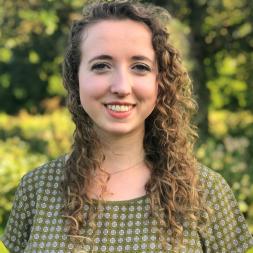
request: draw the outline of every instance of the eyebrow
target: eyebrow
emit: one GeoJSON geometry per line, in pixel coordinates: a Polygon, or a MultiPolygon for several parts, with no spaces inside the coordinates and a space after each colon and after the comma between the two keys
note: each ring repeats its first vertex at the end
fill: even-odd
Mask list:
{"type": "Polygon", "coordinates": [[[142,60],[147,61],[153,64],[155,62],[149,58],[145,56],[139,55],[138,55],[131,57],[132,60],[139,61],[144,61],[142,60]]]}
{"type": "Polygon", "coordinates": [[[89,64],[94,61],[97,60],[112,60],[113,58],[111,56],[107,55],[99,55],[94,57],[88,61],[89,64]]]}
{"type": "MultiPolygon", "coordinates": [[[[113,60],[113,57],[109,55],[101,54],[103,55],[99,55],[94,57],[88,61],[89,64],[94,61],[97,60],[113,60]]],[[[131,59],[131,60],[138,61],[147,61],[153,64],[154,64],[154,61],[153,61],[147,57],[142,55],[134,55],[136,56],[132,56],[131,59]]]]}

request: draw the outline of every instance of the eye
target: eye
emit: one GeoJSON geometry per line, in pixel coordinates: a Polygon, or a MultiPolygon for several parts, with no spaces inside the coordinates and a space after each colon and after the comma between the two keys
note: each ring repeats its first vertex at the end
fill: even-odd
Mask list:
{"type": "Polygon", "coordinates": [[[96,63],[91,66],[91,70],[96,72],[101,73],[106,71],[110,69],[110,65],[107,63],[102,62],[100,63],[96,63]]]}
{"type": "Polygon", "coordinates": [[[134,70],[136,71],[134,72],[141,73],[149,72],[151,71],[151,67],[146,64],[142,63],[137,63],[139,64],[135,64],[132,68],[134,70]]]}

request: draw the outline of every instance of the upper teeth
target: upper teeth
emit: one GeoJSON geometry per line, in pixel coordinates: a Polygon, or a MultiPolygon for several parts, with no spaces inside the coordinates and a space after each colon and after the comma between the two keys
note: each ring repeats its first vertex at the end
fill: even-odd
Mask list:
{"type": "Polygon", "coordinates": [[[132,108],[131,107],[130,105],[107,105],[107,106],[110,110],[123,112],[128,111],[132,108]]]}

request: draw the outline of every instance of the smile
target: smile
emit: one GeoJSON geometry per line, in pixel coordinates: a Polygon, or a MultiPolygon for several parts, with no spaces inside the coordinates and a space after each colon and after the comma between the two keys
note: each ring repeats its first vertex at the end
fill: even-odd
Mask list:
{"type": "Polygon", "coordinates": [[[133,105],[120,105],[116,104],[118,105],[106,104],[108,105],[105,105],[109,110],[117,112],[126,112],[130,111],[133,107],[133,105]]]}

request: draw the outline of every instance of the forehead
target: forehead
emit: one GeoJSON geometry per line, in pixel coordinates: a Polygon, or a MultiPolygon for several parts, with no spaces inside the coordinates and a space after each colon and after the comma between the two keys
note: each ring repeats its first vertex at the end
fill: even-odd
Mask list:
{"type": "Polygon", "coordinates": [[[149,28],[145,24],[138,22],[126,19],[127,20],[107,20],[99,21],[95,23],[88,26],[83,35],[81,45],[81,49],[82,53],[89,54],[94,50],[99,51],[107,50],[112,51],[122,50],[123,51],[138,51],[140,54],[140,50],[153,55],[154,53],[152,42],[152,34],[149,28]]]}

